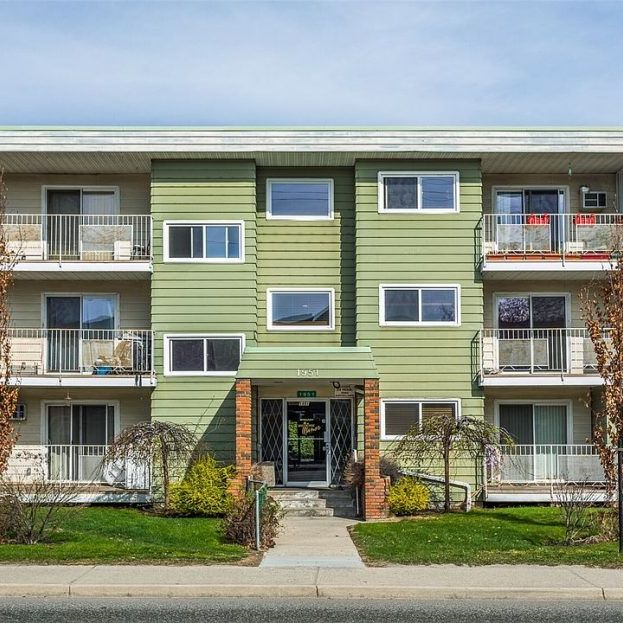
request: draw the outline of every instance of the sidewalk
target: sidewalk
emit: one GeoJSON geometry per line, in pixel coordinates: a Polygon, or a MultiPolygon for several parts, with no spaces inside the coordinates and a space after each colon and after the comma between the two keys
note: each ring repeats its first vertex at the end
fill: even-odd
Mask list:
{"type": "Polygon", "coordinates": [[[348,531],[348,527],[359,522],[355,520],[336,517],[298,517],[286,516],[283,521],[282,530],[276,540],[275,546],[264,555],[260,567],[264,568],[273,567],[311,567],[334,568],[364,568],[364,565],[348,531]]]}
{"type": "Polygon", "coordinates": [[[0,596],[129,597],[285,597],[426,599],[513,598],[558,600],[595,599],[623,599],[623,570],[611,570],[569,566],[550,567],[521,565],[515,566],[458,567],[453,565],[370,568],[197,566],[47,566],[3,565],[0,569],[0,596]]]}

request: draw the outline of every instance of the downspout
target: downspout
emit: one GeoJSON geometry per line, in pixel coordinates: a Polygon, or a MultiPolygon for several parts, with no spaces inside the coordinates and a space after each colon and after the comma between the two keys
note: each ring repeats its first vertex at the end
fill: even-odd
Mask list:
{"type": "MultiPolygon", "coordinates": [[[[464,506],[465,512],[469,512],[472,507],[471,485],[467,482],[455,480],[449,480],[450,486],[463,490],[465,492],[464,501],[464,506]]],[[[401,472],[405,475],[414,477],[424,481],[442,484],[445,484],[445,479],[439,476],[423,473],[416,470],[404,470],[401,472]]]]}

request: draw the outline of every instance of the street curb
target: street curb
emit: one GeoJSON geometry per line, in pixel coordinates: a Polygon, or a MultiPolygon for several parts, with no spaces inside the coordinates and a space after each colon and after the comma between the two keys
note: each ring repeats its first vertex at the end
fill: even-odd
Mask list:
{"type": "Polygon", "coordinates": [[[359,599],[402,599],[441,600],[445,599],[462,600],[476,599],[543,600],[623,600],[623,589],[618,588],[604,589],[598,587],[584,588],[536,588],[448,587],[344,585],[319,585],[315,584],[293,585],[263,585],[257,584],[223,585],[183,585],[129,585],[113,584],[108,585],[74,584],[0,584],[0,597],[74,597],[78,598],[117,597],[143,598],[150,597],[193,598],[224,597],[359,599]]]}

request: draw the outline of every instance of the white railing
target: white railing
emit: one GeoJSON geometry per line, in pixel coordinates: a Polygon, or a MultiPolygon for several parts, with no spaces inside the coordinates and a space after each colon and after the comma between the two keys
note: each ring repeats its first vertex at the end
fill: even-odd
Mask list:
{"type": "MultiPolygon", "coordinates": [[[[482,377],[516,373],[525,374],[538,374],[555,373],[567,375],[597,375],[596,356],[588,331],[584,328],[564,328],[562,329],[482,329],[479,334],[480,350],[480,372],[482,377]]],[[[608,330],[604,330],[604,336],[607,340],[608,330]]]]}
{"type": "Polygon", "coordinates": [[[151,259],[151,247],[152,219],[150,215],[72,215],[16,214],[6,214],[2,225],[8,244],[8,250],[16,255],[17,259],[23,261],[45,261],[116,262],[147,261],[151,259]]]}
{"type": "Polygon", "coordinates": [[[505,257],[517,255],[536,255],[545,259],[549,256],[556,259],[565,258],[574,259],[591,258],[608,259],[612,250],[618,248],[618,244],[623,238],[623,214],[566,213],[568,214],[523,214],[519,215],[491,214],[484,215],[482,221],[482,254],[486,259],[497,255],[505,257]]]}
{"type": "Polygon", "coordinates": [[[153,334],[151,330],[135,329],[36,329],[10,328],[12,371],[17,376],[33,376],[45,374],[59,375],[70,374],[86,374],[102,376],[113,375],[137,375],[150,374],[154,371],[153,360],[153,334]]]}
{"type": "Polygon", "coordinates": [[[47,477],[50,481],[72,483],[120,485],[130,489],[149,489],[149,471],[145,463],[134,461],[127,459],[112,463],[105,460],[108,448],[106,445],[50,445],[44,446],[47,456],[47,477]]]}
{"type": "Polygon", "coordinates": [[[489,471],[488,478],[490,482],[525,483],[563,481],[601,483],[605,481],[604,472],[598,455],[594,446],[586,444],[557,445],[545,444],[536,444],[532,445],[505,445],[500,448],[499,464],[492,466],[489,471]]]}

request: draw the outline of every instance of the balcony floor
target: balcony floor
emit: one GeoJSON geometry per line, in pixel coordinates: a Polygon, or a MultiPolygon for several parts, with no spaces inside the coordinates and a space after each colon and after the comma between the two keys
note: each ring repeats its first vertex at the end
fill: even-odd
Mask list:
{"type": "MultiPolygon", "coordinates": [[[[553,486],[552,483],[496,483],[487,485],[486,493],[483,502],[492,504],[499,503],[508,503],[512,504],[519,503],[545,503],[552,504],[556,503],[553,486]]],[[[601,503],[606,501],[606,495],[605,486],[597,484],[590,488],[595,492],[591,501],[601,503]]]]}
{"type": "Polygon", "coordinates": [[[30,261],[26,262],[18,262],[14,269],[14,275],[16,279],[28,279],[32,280],[53,279],[92,280],[96,279],[119,280],[142,280],[151,278],[152,266],[151,261],[141,261],[121,262],[117,261],[103,262],[81,262],[30,261]]]}

